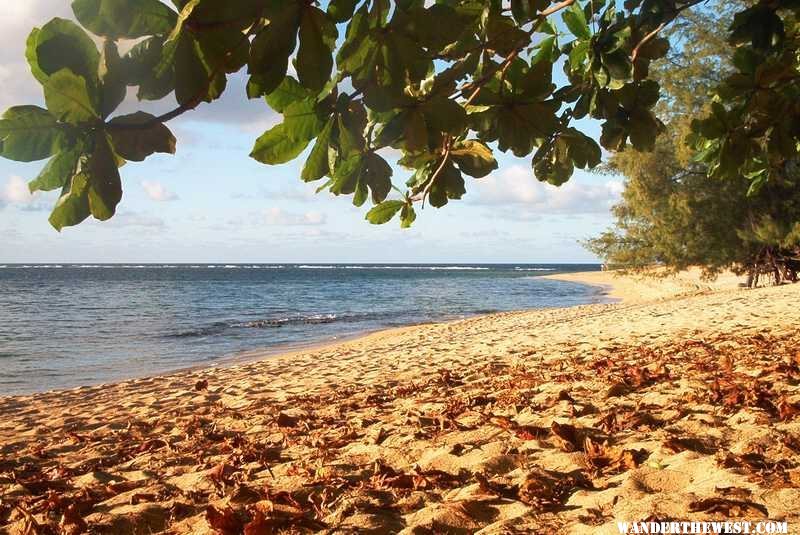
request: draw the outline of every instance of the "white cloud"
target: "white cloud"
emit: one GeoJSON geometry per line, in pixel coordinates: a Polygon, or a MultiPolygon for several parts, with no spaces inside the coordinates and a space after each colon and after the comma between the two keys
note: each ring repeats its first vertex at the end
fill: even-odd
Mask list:
{"type": "Polygon", "coordinates": [[[29,211],[36,211],[49,209],[48,203],[44,202],[41,193],[30,194],[27,182],[21,177],[15,175],[10,177],[0,188],[0,209],[6,206],[14,206],[22,210],[29,211]]]}
{"type": "Polygon", "coordinates": [[[166,227],[164,220],[152,215],[136,212],[119,212],[110,220],[99,224],[122,228],[133,227],[146,228],[160,230],[166,227]]]}
{"type": "Polygon", "coordinates": [[[537,181],[530,169],[520,165],[514,165],[475,182],[472,189],[477,192],[477,199],[471,199],[472,204],[495,205],[507,207],[513,206],[518,218],[530,219],[542,214],[582,214],[605,213],[619,200],[623,187],[622,182],[618,180],[610,180],[601,184],[593,184],[582,182],[576,177],[560,187],[537,181]]]}
{"type": "Polygon", "coordinates": [[[29,204],[33,202],[35,196],[30,193],[28,185],[25,180],[18,176],[12,176],[5,184],[0,192],[0,199],[1,199],[10,204],[29,204]]]}
{"type": "Polygon", "coordinates": [[[157,202],[165,202],[177,200],[179,199],[178,195],[168,189],[159,182],[151,181],[142,181],[141,184],[148,198],[157,202]]]}
{"type": "Polygon", "coordinates": [[[0,95],[0,112],[13,105],[32,103],[41,103],[43,99],[41,87],[31,74],[25,59],[25,48],[26,40],[32,28],[41,26],[54,17],[71,17],[69,2],[55,2],[51,0],[24,0],[24,1],[3,2],[3,14],[0,18],[0,33],[3,37],[3,45],[0,49],[0,84],[3,89],[0,95]]]}
{"type": "Polygon", "coordinates": [[[263,215],[265,223],[270,225],[285,226],[312,226],[323,225],[327,219],[325,215],[319,212],[311,211],[300,214],[285,211],[280,208],[274,207],[265,211],[263,215]]]}
{"type": "MultiPolygon", "coordinates": [[[[0,49],[0,103],[0,113],[11,106],[23,104],[43,104],[42,88],[32,75],[25,57],[26,39],[34,27],[41,27],[53,18],[60,17],[75,21],[69,0],[16,0],[3,3],[3,13],[0,19],[0,33],[3,37],[3,45],[0,49]]],[[[261,99],[247,100],[245,88],[249,78],[243,70],[228,77],[228,85],[222,98],[211,104],[204,104],[177,120],[177,124],[186,125],[193,122],[201,122],[234,125],[247,132],[262,132],[280,121],[280,115],[275,112],[261,99]]],[[[173,95],[158,102],[139,102],[135,96],[135,89],[130,89],[127,98],[115,114],[124,114],[143,109],[157,115],[173,109],[176,105],[173,95]]],[[[120,48],[124,54],[131,42],[123,42],[120,48]]],[[[164,2],[172,7],[171,2],[164,2]]]]}

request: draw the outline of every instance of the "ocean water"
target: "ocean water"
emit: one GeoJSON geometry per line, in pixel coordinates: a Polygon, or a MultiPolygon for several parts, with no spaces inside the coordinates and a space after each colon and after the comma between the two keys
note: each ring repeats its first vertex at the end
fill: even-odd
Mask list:
{"type": "Polygon", "coordinates": [[[224,265],[49,265],[0,265],[0,395],[25,393],[95,384],[248,358],[255,352],[277,352],[348,337],[388,327],[454,319],[498,311],[567,306],[608,300],[598,288],[541,278],[546,274],[600,269],[598,265],[272,265],[260,264],[224,265]]]}

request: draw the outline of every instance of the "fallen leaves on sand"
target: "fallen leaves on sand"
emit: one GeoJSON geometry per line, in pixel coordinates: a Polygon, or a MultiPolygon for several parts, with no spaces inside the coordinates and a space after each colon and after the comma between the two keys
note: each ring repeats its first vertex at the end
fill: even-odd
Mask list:
{"type": "Polygon", "coordinates": [[[648,451],[641,449],[637,450],[629,449],[613,449],[606,445],[593,441],[590,437],[586,437],[584,443],[584,448],[585,456],[588,466],[595,470],[605,473],[617,473],[636,468],[640,465],[642,461],[648,457],[648,451]]]}
{"type": "Polygon", "coordinates": [[[702,512],[712,514],[719,513],[723,519],[734,518],[751,517],[755,516],[765,518],[769,516],[766,507],[755,502],[717,497],[712,497],[691,502],[688,507],[690,512],[702,512]]]}
{"type": "MultiPolygon", "coordinates": [[[[14,525],[14,533],[37,535],[85,532],[124,533],[132,524],[184,535],[202,528],[221,534],[269,535],[282,532],[353,532],[368,526],[372,532],[475,532],[494,522],[511,522],[515,514],[548,527],[584,495],[617,488],[651,474],[665,480],[678,474],[670,458],[645,462],[652,448],[657,456],[693,452],[683,458],[710,460],[716,454],[719,471],[737,474],[739,485],[719,486],[715,498],[692,499],[692,511],[702,515],[763,516],[762,492],[800,487],[798,418],[800,370],[795,358],[798,336],[784,338],[725,336],[667,344],[612,345],[600,355],[588,354],[574,344],[555,360],[530,359],[520,363],[486,362],[454,371],[435,369],[412,380],[383,379],[306,393],[282,393],[282,398],[258,397],[245,404],[222,402],[235,397],[222,386],[209,391],[206,378],[186,383],[184,404],[114,415],[100,414],[97,424],[82,426],[74,419],[47,438],[31,439],[0,459],[0,524],[14,525]],[[735,418],[746,418],[770,440],[752,449],[729,447],[737,438],[735,418]],[[747,484],[760,490],[750,495],[747,484]]],[[[595,502],[572,517],[591,527],[613,521],[614,505],[595,502]]]]}
{"type": "Polygon", "coordinates": [[[228,506],[219,506],[209,505],[206,509],[206,519],[210,527],[218,533],[222,535],[238,535],[243,529],[244,524],[242,520],[232,508],[228,506]]]}

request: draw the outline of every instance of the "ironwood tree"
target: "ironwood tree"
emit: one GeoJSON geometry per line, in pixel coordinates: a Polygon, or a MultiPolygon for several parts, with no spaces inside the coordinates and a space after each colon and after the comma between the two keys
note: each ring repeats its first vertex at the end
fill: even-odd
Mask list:
{"type": "MultiPolygon", "coordinates": [[[[166,125],[171,120],[223,95],[229,76],[245,69],[249,78],[245,98],[261,98],[284,119],[257,139],[250,156],[268,165],[281,164],[306,154],[301,176],[336,195],[350,195],[355,205],[373,204],[366,217],[373,223],[384,223],[397,216],[404,227],[412,225],[418,203],[441,207],[465,194],[468,180],[482,178],[496,169],[495,150],[530,158],[533,177],[559,186],[570,178],[575,168],[589,169],[601,164],[602,151],[652,151],[664,126],[654,111],[661,96],[660,85],[650,74],[651,64],[669,54],[670,40],[663,31],[694,9],[704,9],[705,0],[509,0],[226,0],[107,0],[73,0],[76,23],[56,18],[31,32],[25,53],[33,76],[42,84],[46,108],[28,105],[11,107],[0,121],[0,155],[22,162],[49,159],[30,190],[61,190],[49,220],[57,230],[92,217],[103,220],[113,217],[123,190],[119,167],[157,153],[175,153],[177,141],[166,125]],[[129,87],[135,87],[140,100],[176,99],[177,108],[158,117],[147,113],[115,114],[129,87]],[[393,183],[393,169],[383,156],[400,153],[397,164],[409,171],[405,185],[393,183]],[[585,117],[601,122],[602,132],[597,141],[583,131],[585,117]],[[135,44],[123,54],[119,44],[135,44]]],[[[692,143],[709,176],[716,180],[745,178],[753,192],[772,181],[794,180],[798,147],[798,0],[764,0],[741,6],[726,33],[735,68],[711,96],[707,117],[692,124],[692,143]]]]}
{"type": "MultiPolygon", "coordinates": [[[[710,277],[726,269],[748,274],[751,286],[766,274],[771,281],[796,280],[800,269],[800,189],[797,185],[796,159],[774,160],[780,167],[770,172],[714,174],[720,172],[707,162],[707,153],[697,149],[698,136],[691,133],[695,118],[714,114],[722,97],[707,99],[709,93],[730,91],[724,85],[744,83],[738,72],[742,55],[749,52],[730,47],[725,31],[748,2],[714,0],[700,10],[685,14],[680,21],[664,31],[664,36],[681,45],[672,49],[663,62],[655,63],[650,75],[661,84],[663,97],[654,110],[667,126],[657,139],[654,151],[644,154],[627,151],[614,154],[600,167],[605,172],[625,175],[625,185],[621,202],[611,210],[616,220],[614,227],[586,243],[587,247],[610,264],[636,270],[647,269],[657,263],[667,268],[663,273],[700,265],[710,277]]],[[[780,95],[767,92],[755,97],[770,106],[781,106],[780,95]]],[[[779,132],[768,133],[768,143],[775,143],[779,132]]],[[[694,129],[708,128],[709,122],[694,123],[694,129]]],[[[747,126],[753,131],[759,124],[750,122],[747,126]]],[[[774,158],[779,152],[774,146],[771,151],[774,158]]]]}

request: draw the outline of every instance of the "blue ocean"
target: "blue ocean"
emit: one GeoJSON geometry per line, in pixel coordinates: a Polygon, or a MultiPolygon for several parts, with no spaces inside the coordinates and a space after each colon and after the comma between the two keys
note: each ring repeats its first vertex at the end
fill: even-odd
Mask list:
{"type": "Polygon", "coordinates": [[[598,265],[515,264],[501,265],[298,265],[292,264],[182,265],[8,265],[0,265],[0,395],[19,394],[110,382],[193,367],[246,360],[255,354],[276,353],[341,339],[384,328],[455,319],[499,311],[566,306],[607,301],[600,288],[545,279],[541,275],[599,269],[598,265]]]}

